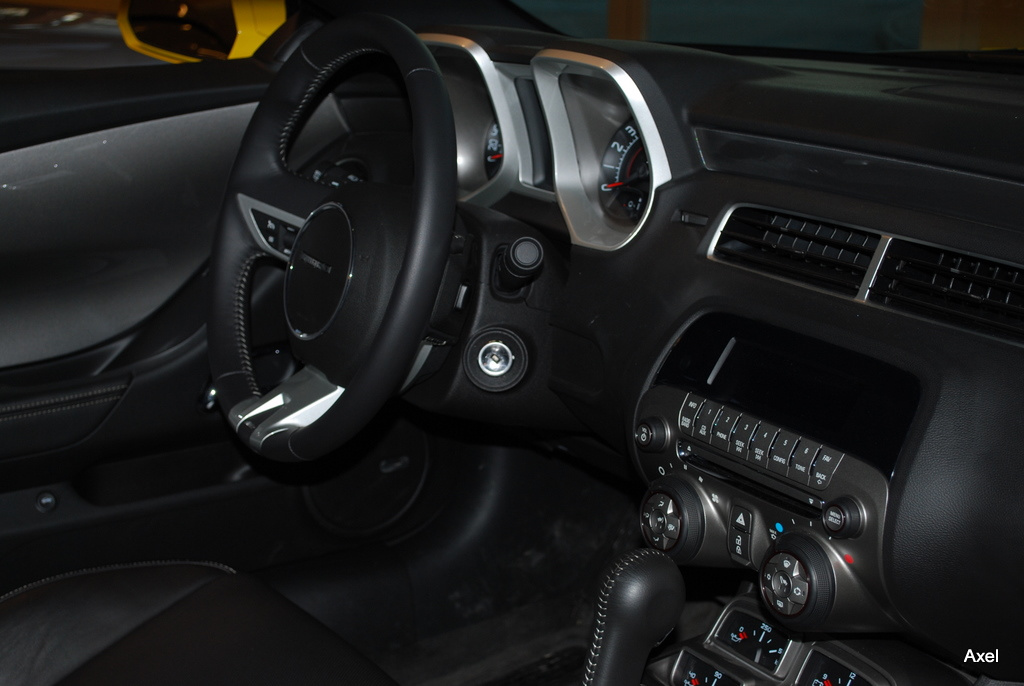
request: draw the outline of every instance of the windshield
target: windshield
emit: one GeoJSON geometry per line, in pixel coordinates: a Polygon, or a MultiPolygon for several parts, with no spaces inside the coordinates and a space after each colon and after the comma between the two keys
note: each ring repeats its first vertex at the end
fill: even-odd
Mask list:
{"type": "Polygon", "coordinates": [[[1017,0],[512,0],[516,5],[569,36],[643,39],[679,44],[762,47],[847,52],[977,50],[1017,48],[1024,45],[1024,2],[1017,0]]]}

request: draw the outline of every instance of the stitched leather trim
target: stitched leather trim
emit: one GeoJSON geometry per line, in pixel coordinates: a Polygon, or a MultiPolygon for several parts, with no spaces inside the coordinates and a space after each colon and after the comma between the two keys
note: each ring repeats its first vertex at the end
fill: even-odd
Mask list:
{"type": "Polygon", "coordinates": [[[119,384],[110,386],[88,390],[47,399],[25,402],[17,402],[4,405],[0,405],[0,415],[24,411],[46,406],[59,405],[82,399],[106,395],[119,395],[128,388],[128,384],[119,384]]]}
{"type": "Polygon", "coordinates": [[[607,574],[601,588],[598,599],[594,632],[582,682],[582,686],[591,686],[595,678],[598,665],[600,660],[610,595],[619,577],[631,566],[640,560],[653,556],[666,556],[662,552],[652,549],[638,549],[625,554],[617,560],[607,574]]]}
{"type": "Polygon", "coordinates": [[[317,68],[300,46],[300,51],[307,64],[318,70],[315,76],[308,86],[300,102],[284,125],[280,136],[278,153],[282,167],[291,171],[287,164],[287,152],[297,131],[299,124],[312,102],[322,90],[323,84],[351,59],[362,55],[382,52],[371,48],[361,48],[352,50],[334,58],[322,68],[317,68]]]}
{"type": "Polygon", "coordinates": [[[119,397],[106,397],[94,400],[27,412],[23,412],[2,417],[0,417],[0,422],[6,422],[26,419],[37,416],[43,416],[86,407],[106,404],[116,402],[119,397]]]}
{"type": "Polygon", "coordinates": [[[252,394],[256,397],[260,395],[259,388],[255,376],[248,335],[248,312],[249,288],[254,265],[260,258],[266,256],[261,252],[253,252],[244,261],[239,271],[234,290],[233,322],[237,349],[239,356],[241,370],[252,394]]]}
{"type": "Polygon", "coordinates": [[[69,578],[110,571],[138,568],[183,565],[200,566],[218,569],[228,574],[233,574],[237,572],[232,568],[222,564],[210,561],[162,560],[131,563],[124,563],[101,566],[68,572],[46,578],[27,584],[0,596],[0,603],[39,587],[69,578]]]}

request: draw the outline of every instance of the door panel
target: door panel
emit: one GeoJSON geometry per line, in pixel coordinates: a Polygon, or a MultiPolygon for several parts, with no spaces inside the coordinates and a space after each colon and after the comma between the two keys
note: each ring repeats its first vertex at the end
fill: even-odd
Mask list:
{"type": "Polygon", "coordinates": [[[0,151],[7,151],[134,123],[149,121],[257,101],[265,88],[271,74],[265,67],[251,60],[212,61],[193,64],[78,70],[0,70],[0,89],[5,95],[0,101],[0,151]]]}
{"type": "Polygon", "coordinates": [[[9,333],[0,339],[0,369],[66,355],[116,338],[139,324],[178,291],[207,259],[224,184],[253,106],[241,105],[110,129],[0,154],[0,169],[5,170],[0,211],[0,270],[7,284],[0,299],[0,327],[9,333]]]}
{"type": "Polygon", "coordinates": [[[205,321],[208,296],[205,273],[226,181],[244,130],[269,73],[257,64],[205,64],[76,72],[0,72],[5,95],[0,106],[0,121],[8,125],[0,150],[0,302],[0,482],[0,493],[60,483],[70,483],[92,465],[220,444],[231,437],[220,417],[201,406],[209,381],[206,359],[205,321]]]}

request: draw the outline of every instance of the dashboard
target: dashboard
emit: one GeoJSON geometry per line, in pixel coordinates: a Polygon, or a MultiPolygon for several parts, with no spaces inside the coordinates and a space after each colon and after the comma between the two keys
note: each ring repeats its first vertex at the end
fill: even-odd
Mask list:
{"type": "MultiPolygon", "coordinates": [[[[687,567],[748,569],[751,587],[729,602],[710,630],[654,660],[648,675],[662,684],[841,686],[971,682],[975,677],[1020,678],[1024,668],[1004,627],[1024,609],[1024,525],[1015,508],[1022,478],[1016,430],[1024,403],[1024,243],[1021,239],[1024,175],[1018,148],[1024,78],[1016,75],[886,63],[733,56],[691,49],[611,41],[581,42],[541,33],[447,26],[420,35],[434,52],[451,95],[457,131],[459,187],[465,221],[494,229],[501,237],[479,245],[482,256],[515,276],[517,255],[547,270],[539,281],[528,273],[499,294],[482,282],[461,284],[459,292],[501,302],[469,312],[469,343],[444,377],[410,389],[409,398],[456,415],[515,425],[557,425],[549,398],[570,409],[572,422],[611,445],[649,485],[639,510],[645,541],[687,567]],[[506,384],[494,382],[516,360],[531,366],[506,384]],[[514,250],[516,231],[532,240],[528,255],[514,250]]],[[[360,182],[368,171],[341,152],[310,174],[336,174],[339,183],[360,182]]]]}

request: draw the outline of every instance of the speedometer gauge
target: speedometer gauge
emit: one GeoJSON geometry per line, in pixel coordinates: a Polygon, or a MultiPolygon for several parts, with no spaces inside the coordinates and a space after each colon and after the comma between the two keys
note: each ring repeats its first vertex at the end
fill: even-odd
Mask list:
{"type": "Polygon", "coordinates": [[[600,196],[603,207],[611,216],[638,222],[642,216],[648,199],[650,188],[650,170],[647,155],[635,121],[630,120],[615,132],[602,156],[600,196]]]}

